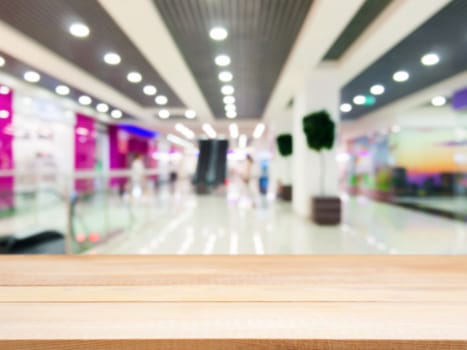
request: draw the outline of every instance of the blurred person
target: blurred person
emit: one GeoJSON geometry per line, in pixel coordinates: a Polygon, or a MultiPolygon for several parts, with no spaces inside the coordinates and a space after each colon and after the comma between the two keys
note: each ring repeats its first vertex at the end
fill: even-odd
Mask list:
{"type": "Polygon", "coordinates": [[[171,193],[174,193],[175,191],[177,181],[178,177],[178,174],[176,165],[174,161],[170,161],[169,166],[169,177],[170,189],[171,193]]]}
{"type": "Polygon", "coordinates": [[[144,184],[144,178],[145,168],[143,160],[141,154],[136,154],[131,165],[131,189],[133,197],[139,197],[142,195],[144,184]]]}
{"type": "Polygon", "coordinates": [[[255,205],[255,192],[253,187],[251,186],[254,186],[254,181],[252,181],[254,177],[254,161],[251,155],[248,154],[246,157],[242,173],[240,174],[243,181],[244,187],[244,191],[246,199],[251,203],[254,208],[255,205]]]}

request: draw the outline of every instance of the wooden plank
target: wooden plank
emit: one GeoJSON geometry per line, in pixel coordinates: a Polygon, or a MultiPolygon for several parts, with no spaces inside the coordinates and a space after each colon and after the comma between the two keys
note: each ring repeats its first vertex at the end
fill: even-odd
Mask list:
{"type": "Polygon", "coordinates": [[[260,285],[225,285],[193,284],[192,288],[187,288],[187,285],[123,286],[65,286],[36,286],[32,288],[18,287],[0,287],[0,303],[11,302],[162,302],[183,301],[194,302],[198,301],[215,302],[251,302],[272,301],[276,302],[351,301],[393,302],[402,301],[419,301],[436,302],[440,300],[449,300],[455,302],[467,302],[467,287],[445,284],[441,286],[417,286],[412,289],[401,286],[372,286],[363,290],[357,285],[342,284],[328,285],[297,285],[292,283],[283,285],[269,285],[265,283],[260,285]]]}
{"type": "Polygon", "coordinates": [[[74,256],[40,257],[2,256],[0,260],[0,349],[271,349],[467,349],[467,257],[370,256],[276,256],[272,257],[128,256],[74,256]]]}
{"type": "Polygon", "coordinates": [[[246,339],[329,339],[344,340],[348,339],[439,340],[467,340],[467,303],[440,303],[371,303],[350,302],[336,303],[330,302],[298,303],[205,303],[173,302],[171,303],[6,303],[0,305],[0,339],[39,339],[227,339],[231,338],[246,339]]]}
{"type": "Polygon", "coordinates": [[[2,350],[119,350],[234,350],[246,349],[251,350],[379,350],[383,349],[390,350],[438,350],[442,349],[457,350],[465,350],[466,346],[464,341],[421,341],[399,340],[347,340],[343,341],[335,340],[304,339],[300,340],[282,339],[211,339],[169,340],[123,340],[55,340],[33,341],[1,341],[2,350]]]}

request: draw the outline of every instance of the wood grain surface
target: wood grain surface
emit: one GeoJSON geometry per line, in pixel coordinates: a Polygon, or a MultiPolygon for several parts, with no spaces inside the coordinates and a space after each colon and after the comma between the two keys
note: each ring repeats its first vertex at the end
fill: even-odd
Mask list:
{"type": "Polygon", "coordinates": [[[467,257],[391,256],[271,256],[267,257],[245,256],[236,257],[220,256],[203,257],[199,256],[1,256],[0,261],[0,349],[116,349],[373,349],[467,349],[467,257]]]}

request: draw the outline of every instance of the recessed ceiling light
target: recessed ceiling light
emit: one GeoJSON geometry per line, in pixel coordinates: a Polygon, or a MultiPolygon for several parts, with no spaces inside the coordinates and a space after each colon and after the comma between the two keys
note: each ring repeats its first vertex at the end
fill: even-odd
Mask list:
{"type": "Polygon", "coordinates": [[[160,95],[155,98],[155,100],[156,104],[161,105],[165,105],[169,102],[168,101],[167,97],[163,95],[160,95]]]}
{"type": "Polygon", "coordinates": [[[237,116],[237,112],[235,111],[227,111],[226,113],[226,117],[230,119],[238,117],[237,116]]]}
{"type": "Polygon", "coordinates": [[[235,103],[235,97],[233,96],[226,96],[223,98],[223,102],[226,104],[231,104],[235,103]]]}
{"type": "Polygon", "coordinates": [[[104,62],[110,65],[118,65],[121,61],[121,57],[117,53],[111,52],[109,52],[104,55],[104,62]]]}
{"type": "Polygon", "coordinates": [[[157,92],[157,90],[155,86],[151,85],[145,85],[143,89],[144,94],[149,95],[147,96],[152,96],[156,94],[157,92]]]}
{"type": "Polygon", "coordinates": [[[170,116],[170,112],[168,110],[164,109],[163,109],[161,110],[160,110],[158,114],[161,119],[168,119],[170,116]]]}
{"type": "Polygon", "coordinates": [[[69,28],[69,32],[74,36],[79,38],[83,38],[87,37],[90,33],[90,31],[89,27],[82,23],[73,23],[69,28]]]}
{"type": "Polygon", "coordinates": [[[98,112],[103,113],[107,113],[109,110],[109,106],[107,104],[103,103],[98,103],[100,104],[97,104],[96,108],[98,112]]]}
{"type": "Polygon", "coordinates": [[[192,110],[186,110],[185,113],[185,117],[188,119],[194,119],[196,116],[196,112],[192,110]]]}
{"type": "Polygon", "coordinates": [[[0,110],[0,119],[7,119],[10,115],[9,111],[5,110],[0,110]]]}
{"type": "Polygon", "coordinates": [[[218,77],[220,81],[224,82],[228,82],[232,81],[233,77],[232,73],[228,71],[223,71],[219,73],[218,77]]]}
{"type": "Polygon", "coordinates": [[[29,82],[31,83],[35,83],[39,82],[41,78],[40,74],[34,71],[28,71],[24,73],[24,79],[29,82]]]}
{"type": "Polygon", "coordinates": [[[70,92],[70,88],[68,86],[64,85],[58,85],[55,90],[55,92],[59,95],[65,96],[69,94],[70,92]]]}
{"type": "Polygon", "coordinates": [[[408,80],[410,76],[408,72],[406,71],[396,71],[393,76],[393,80],[397,82],[404,82],[408,80]]]}
{"type": "Polygon", "coordinates": [[[90,105],[92,103],[92,99],[88,96],[87,95],[84,95],[80,96],[78,100],[80,104],[85,105],[90,105]]]}
{"type": "Polygon", "coordinates": [[[447,100],[444,96],[435,96],[431,101],[432,105],[438,107],[442,106],[446,104],[447,100]]]}
{"type": "Polygon", "coordinates": [[[224,85],[221,89],[221,93],[225,95],[232,95],[235,91],[234,87],[230,85],[224,85]]]}
{"type": "Polygon", "coordinates": [[[229,56],[225,55],[218,55],[215,59],[215,61],[216,65],[221,66],[228,66],[231,62],[231,60],[229,56]]]}
{"type": "Polygon", "coordinates": [[[229,105],[225,105],[225,110],[228,111],[236,111],[236,106],[233,104],[227,104],[229,105]]]}
{"type": "Polygon", "coordinates": [[[352,105],[348,103],[343,103],[345,104],[341,104],[340,109],[341,112],[346,113],[350,112],[352,109],[352,105]]]}
{"type": "Polygon", "coordinates": [[[115,119],[119,119],[122,118],[123,114],[122,111],[121,111],[117,109],[113,109],[111,113],[111,117],[115,119]]]}
{"type": "Polygon", "coordinates": [[[430,66],[435,65],[440,62],[440,58],[437,54],[433,53],[428,53],[421,58],[421,63],[426,66],[430,66]]]}
{"type": "Polygon", "coordinates": [[[385,91],[385,87],[383,85],[379,84],[374,84],[370,89],[370,93],[374,95],[380,95],[384,93],[385,91]]]}
{"type": "Polygon", "coordinates": [[[228,35],[228,33],[226,29],[222,27],[215,27],[211,29],[209,34],[212,39],[217,41],[221,41],[226,39],[228,35]]]}
{"type": "Polygon", "coordinates": [[[6,95],[10,93],[10,89],[6,86],[0,86],[0,94],[5,95],[6,95]]]}
{"type": "Polygon", "coordinates": [[[365,96],[361,95],[358,95],[354,97],[353,102],[357,105],[362,105],[364,104],[366,100],[365,96]]]}
{"type": "Polygon", "coordinates": [[[127,78],[128,81],[132,83],[137,83],[141,82],[142,79],[142,75],[140,73],[136,72],[133,71],[133,72],[128,73],[127,78]]]}
{"type": "Polygon", "coordinates": [[[0,57],[0,67],[3,67],[4,66],[6,62],[4,58],[1,56],[0,57]]]}

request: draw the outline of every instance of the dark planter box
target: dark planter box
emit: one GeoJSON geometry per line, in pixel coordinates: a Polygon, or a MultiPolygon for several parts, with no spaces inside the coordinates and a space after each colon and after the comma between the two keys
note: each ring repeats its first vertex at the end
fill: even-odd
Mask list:
{"type": "Polygon", "coordinates": [[[318,196],[316,197],[312,197],[312,217],[313,221],[319,225],[338,225],[341,223],[342,209],[341,201],[339,197],[335,196],[318,196]]]}
{"type": "Polygon", "coordinates": [[[285,201],[292,201],[292,185],[284,185],[286,186],[282,186],[281,189],[280,198],[285,201]]]}

